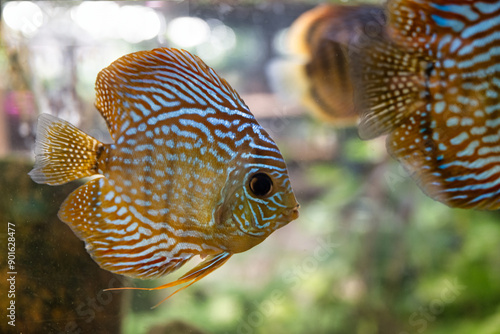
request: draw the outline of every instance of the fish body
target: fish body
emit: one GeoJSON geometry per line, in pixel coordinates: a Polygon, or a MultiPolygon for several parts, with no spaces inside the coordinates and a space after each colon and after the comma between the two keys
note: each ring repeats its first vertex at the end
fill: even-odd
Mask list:
{"type": "Polygon", "coordinates": [[[338,110],[343,110],[355,120],[359,120],[358,128],[361,139],[370,139],[387,134],[387,151],[399,161],[428,196],[452,207],[496,210],[500,207],[500,2],[496,0],[389,0],[385,7],[324,5],[305,13],[294,25],[305,28],[294,34],[298,52],[309,55],[310,60],[307,66],[312,96],[320,117],[333,124],[341,122],[338,110]]]}
{"type": "Polygon", "coordinates": [[[226,262],[231,255],[248,250],[264,240],[271,233],[298,217],[298,205],[292,190],[283,158],[276,144],[258,123],[237,93],[199,58],[185,51],[162,48],[129,54],[117,60],[99,73],[96,82],[96,105],[106,122],[114,143],[104,145],[67,122],[49,115],[41,115],[38,123],[35,168],[29,173],[36,183],[57,185],[87,176],[96,176],[69,195],[62,205],[58,215],[86,244],[86,249],[101,267],[115,273],[137,278],[154,278],[173,272],[195,255],[206,259],[187,274],[164,287],[197,281],[226,262]]]}
{"type": "Polygon", "coordinates": [[[351,75],[351,54],[359,49],[364,41],[382,33],[386,22],[384,7],[372,5],[347,6],[324,4],[303,13],[290,27],[288,38],[290,49],[294,55],[300,57],[304,63],[301,69],[301,79],[305,84],[306,88],[302,95],[302,101],[306,108],[323,121],[337,127],[353,127],[357,125],[359,117],[353,96],[353,85],[351,75]]]}
{"type": "Polygon", "coordinates": [[[500,207],[500,2],[496,0],[473,1],[467,0],[389,0],[387,4],[387,21],[385,37],[373,40],[358,52],[356,63],[359,72],[353,81],[358,82],[355,96],[362,116],[359,126],[360,137],[368,139],[387,134],[387,150],[405,167],[427,195],[452,207],[496,210],[500,207]]]}

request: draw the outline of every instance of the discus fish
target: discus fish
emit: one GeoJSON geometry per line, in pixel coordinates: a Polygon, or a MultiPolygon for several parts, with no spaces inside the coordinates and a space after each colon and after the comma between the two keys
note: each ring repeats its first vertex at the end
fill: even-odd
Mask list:
{"type": "Polygon", "coordinates": [[[107,124],[113,143],[103,144],[65,121],[46,114],[40,116],[37,131],[35,167],[29,174],[34,181],[41,184],[58,185],[87,176],[95,176],[69,195],[60,208],[58,215],[86,245],[87,250],[100,267],[114,273],[142,279],[154,278],[173,272],[197,254],[205,260],[175,281],[156,288],[160,289],[190,283],[175,291],[172,295],[194,283],[224,264],[233,254],[243,252],[259,244],[274,231],[298,217],[298,204],[291,187],[284,159],[274,141],[258,123],[236,91],[199,58],[185,51],[164,48],[125,55],[100,72],[96,81],[96,106],[107,124]]]}
{"type": "Polygon", "coordinates": [[[353,96],[353,88],[351,76],[351,54],[357,50],[365,40],[381,34],[386,23],[385,11],[383,7],[371,5],[349,6],[323,4],[312,9],[301,15],[291,26],[288,35],[288,41],[290,49],[294,55],[304,59],[304,65],[301,69],[303,80],[306,86],[302,101],[306,107],[316,116],[326,122],[338,127],[347,126],[356,126],[359,118],[353,96]]]}
{"type": "Polygon", "coordinates": [[[353,80],[360,83],[354,97],[360,102],[362,113],[358,134],[365,140],[388,133],[387,146],[389,153],[400,162],[428,196],[453,207],[495,210],[500,207],[500,0],[473,1],[469,0],[388,0],[386,38],[373,39],[359,50],[357,64],[360,76],[353,80]]]}

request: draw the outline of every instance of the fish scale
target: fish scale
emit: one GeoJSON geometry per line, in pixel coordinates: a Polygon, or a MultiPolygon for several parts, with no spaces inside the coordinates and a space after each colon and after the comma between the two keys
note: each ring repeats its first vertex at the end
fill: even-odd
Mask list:
{"type": "Polygon", "coordinates": [[[388,2],[387,37],[372,41],[359,55],[360,75],[357,82],[359,103],[362,114],[359,129],[362,138],[369,139],[388,133],[387,149],[407,170],[429,196],[453,207],[485,209],[496,209],[500,208],[500,111],[500,7],[497,1],[436,0],[430,1],[408,0],[393,0],[388,2]]]}
{"type": "MultiPolygon", "coordinates": [[[[271,233],[296,218],[298,205],[290,185],[285,163],[275,143],[257,122],[237,93],[221,78],[198,58],[185,51],[164,48],[130,54],[117,60],[99,73],[96,82],[96,106],[106,121],[114,144],[98,144],[99,150],[94,155],[94,172],[84,171],[98,176],[68,196],[59,212],[60,219],[71,227],[77,236],[85,241],[87,250],[100,266],[112,272],[138,278],[154,278],[172,272],[197,254],[206,260],[177,280],[160,288],[186,283],[192,284],[223,264],[235,253],[246,251],[261,242],[271,233]]],[[[66,147],[89,137],[69,123],[43,114],[38,129],[37,146],[51,146],[55,152],[64,151],[66,147]],[[51,129],[59,129],[78,134],[58,141],[46,139],[45,133],[62,134],[51,129]]],[[[61,165],[66,165],[67,161],[55,161],[52,155],[38,150],[36,165],[30,174],[35,181],[45,183],[61,165]]],[[[82,171],[69,168],[66,174],[51,184],[60,184],[78,178],[82,171]]]]}

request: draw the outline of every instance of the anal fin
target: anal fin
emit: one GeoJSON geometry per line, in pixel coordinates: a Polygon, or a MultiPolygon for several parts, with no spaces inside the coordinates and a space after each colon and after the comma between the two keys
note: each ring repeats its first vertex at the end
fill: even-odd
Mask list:
{"type": "Polygon", "coordinates": [[[177,293],[185,289],[203,278],[215,270],[223,265],[233,254],[227,252],[223,252],[216,255],[210,255],[202,262],[185,274],[176,280],[172,282],[153,288],[137,288],[133,287],[115,288],[105,290],[146,290],[148,291],[164,289],[177,286],[182,284],[186,284],[186,285],[176,290],[153,307],[153,309],[177,293]]]}
{"type": "Polygon", "coordinates": [[[111,272],[137,278],[156,278],[178,269],[194,255],[186,253],[179,254],[174,250],[176,243],[175,238],[170,238],[167,232],[163,229],[157,229],[143,218],[136,217],[130,210],[130,206],[110,182],[105,177],[91,180],[70,194],[62,205],[58,214],[60,219],[68,225],[80,239],[86,243],[86,249],[99,266],[111,272]]]}

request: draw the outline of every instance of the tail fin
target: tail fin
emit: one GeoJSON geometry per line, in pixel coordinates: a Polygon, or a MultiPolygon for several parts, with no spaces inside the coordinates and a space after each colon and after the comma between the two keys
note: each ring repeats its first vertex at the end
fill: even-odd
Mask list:
{"type": "Polygon", "coordinates": [[[38,120],[35,151],[36,159],[35,165],[33,169],[29,174],[33,181],[41,184],[60,185],[80,178],[97,174],[97,160],[104,147],[102,143],[81,131],[71,124],[63,120],[48,114],[42,114],[38,120]]]}

